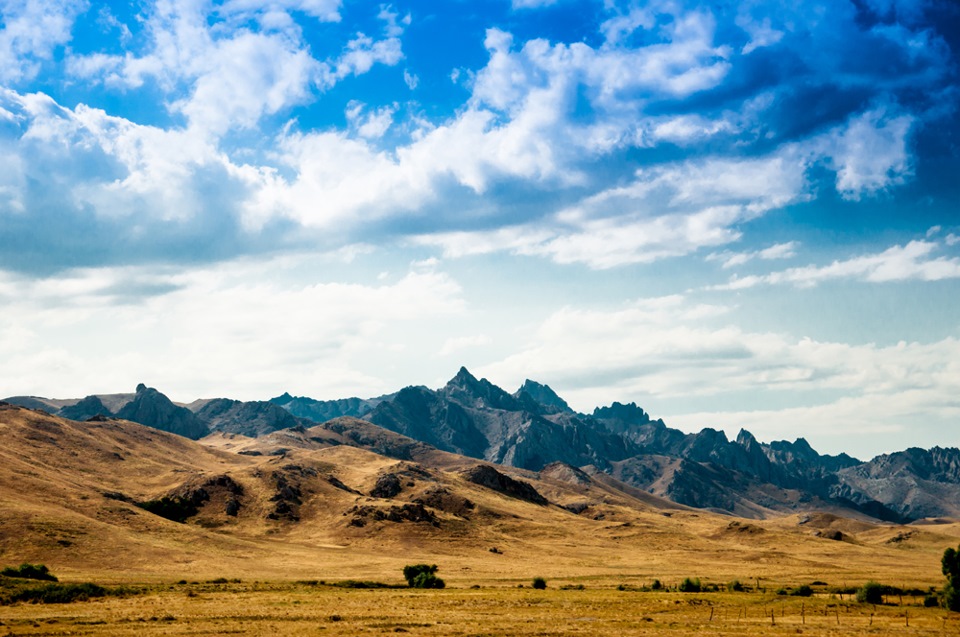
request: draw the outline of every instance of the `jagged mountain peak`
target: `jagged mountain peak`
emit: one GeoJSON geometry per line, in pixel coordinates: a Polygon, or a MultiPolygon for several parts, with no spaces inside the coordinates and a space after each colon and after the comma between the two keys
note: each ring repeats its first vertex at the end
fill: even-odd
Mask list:
{"type": "Polygon", "coordinates": [[[572,411],[567,402],[560,397],[554,390],[547,385],[539,383],[530,379],[526,379],[523,384],[513,395],[518,398],[523,394],[526,394],[539,404],[562,411],[572,411]]]}
{"type": "Polygon", "coordinates": [[[742,446],[746,447],[751,445],[758,444],[758,442],[754,435],[745,429],[741,428],[736,439],[736,443],[742,446]]]}
{"type": "Polygon", "coordinates": [[[290,402],[295,399],[289,392],[285,392],[279,396],[269,399],[269,402],[282,405],[290,402]]]}
{"type": "Polygon", "coordinates": [[[468,371],[465,367],[461,367],[456,376],[448,382],[440,392],[462,403],[498,409],[515,410],[521,409],[521,405],[516,398],[484,378],[478,379],[468,371]]]}
{"type": "MultiPolygon", "coordinates": [[[[650,416],[634,402],[626,403],[615,402],[606,407],[598,407],[594,409],[593,417],[605,420],[615,420],[627,425],[631,425],[636,426],[651,423],[650,416]]],[[[655,425],[659,421],[653,421],[655,425]]]]}

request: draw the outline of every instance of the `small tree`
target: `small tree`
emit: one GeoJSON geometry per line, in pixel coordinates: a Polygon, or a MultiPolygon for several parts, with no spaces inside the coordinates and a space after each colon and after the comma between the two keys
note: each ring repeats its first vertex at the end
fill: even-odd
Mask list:
{"type": "Polygon", "coordinates": [[[956,550],[952,548],[948,548],[944,553],[942,560],[942,571],[948,582],[944,586],[944,604],[950,611],[960,612],[960,550],[956,550]]]}
{"type": "Polygon", "coordinates": [[[417,564],[403,567],[403,574],[409,586],[415,588],[432,588],[441,589],[445,587],[445,582],[434,574],[438,571],[438,565],[417,564]]]}
{"type": "Polygon", "coordinates": [[[700,580],[697,578],[692,579],[690,578],[685,578],[679,586],[679,592],[701,592],[701,588],[702,589],[700,580]]]}
{"type": "Polygon", "coordinates": [[[856,600],[861,603],[878,604],[882,604],[885,587],[877,582],[869,581],[856,591],[856,600]]]}
{"type": "Polygon", "coordinates": [[[532,583],[532,588],[539,590],[543,590],[547,588],[547,584],[546,580],[542,577],[534,577],[532,583]]]}

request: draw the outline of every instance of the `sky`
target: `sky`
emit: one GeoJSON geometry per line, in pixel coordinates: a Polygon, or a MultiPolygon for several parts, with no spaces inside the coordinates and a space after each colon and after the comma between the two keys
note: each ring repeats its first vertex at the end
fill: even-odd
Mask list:
{"type": "Polygon", "coordinates": [[[906,448],[960,445],[960,6],[949,0],[828,0],[700,2],[681,0],[397,0],[385,4],[346,0],[0,0],[0,395],[67,397],[131,391],[141,381],[182,402],[217,396],[260,401],[287,392],[319,399],[378,396],[408,385],[441,386],[463,366],[512,392],[527,378],[548,384],[578,410],[631,401],[683,431],[747,429],[763,441],[805,437],[818,451],[869,457],[906,448]]]}

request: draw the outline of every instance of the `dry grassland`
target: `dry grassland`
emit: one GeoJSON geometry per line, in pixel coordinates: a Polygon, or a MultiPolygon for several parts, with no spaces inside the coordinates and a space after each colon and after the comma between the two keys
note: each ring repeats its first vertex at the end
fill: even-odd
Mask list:
{"type": "Polygon", "coordinates": [[[717,593],[695,594],[644,592],[606,588],[580,590],[491,588],[418,591],[406,589],[358,590],[299,584],[203,584],[156,587],[138,596],[63,605],[16,605],[0,609],[0,635],[347,635],[388,634],[489,636],[504,635],[700,635],[960,635],[960,616],[918,606],[919,599],[904,598],[904,605],[871,606],[825,596],[804,599],[779,597],[760,593],[717,593]]]}

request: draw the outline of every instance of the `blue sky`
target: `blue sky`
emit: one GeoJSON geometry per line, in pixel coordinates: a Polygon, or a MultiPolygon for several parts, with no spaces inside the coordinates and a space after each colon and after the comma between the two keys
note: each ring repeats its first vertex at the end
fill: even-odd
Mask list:
{"type": "Polygon", "coordinates": [[[804,436],[819,450],[867,456],[912,446],[957,445],[960,408],[960,145],[958,70],[960,7],[946,0],[739,2],[525,0],[373,3],[332,0],[167,0],[105,3],[77,0],[0,1],[0,344],[2,393],[65,397],[129,390],[142,381],[182,401],[219,395],[262,400],[285,392],[322,398],[379,395],[409,384],[441,385],[463,365],[511,391],[528,377],[550,384],[577,409],[629,400],[685,430],[747,428],[763,441],[804,436]]]}

